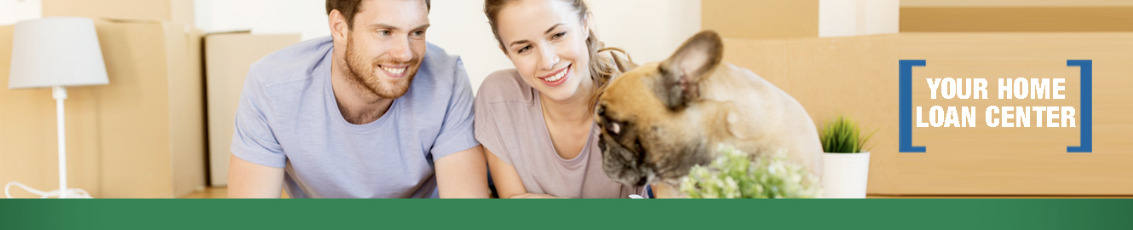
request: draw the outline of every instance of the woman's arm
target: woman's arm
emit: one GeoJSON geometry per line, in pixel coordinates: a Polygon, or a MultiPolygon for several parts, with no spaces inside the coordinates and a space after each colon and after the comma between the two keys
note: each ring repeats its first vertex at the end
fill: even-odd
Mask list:
{"type": "Polygon", "coordinates": [[[498,157],[485,147],[484,150],[488,159],[489,170],[496,187],[499,198],[559,198],[545,194],[536,194],[527,192],[515,168],[498,157]]]}
{"type": "Polygon", "coordinates": [[[687,198],[680,192],[678,187],[662,182],[660,182],[651,184],[651,186],[654,196],[653,198],[687,198]]]}

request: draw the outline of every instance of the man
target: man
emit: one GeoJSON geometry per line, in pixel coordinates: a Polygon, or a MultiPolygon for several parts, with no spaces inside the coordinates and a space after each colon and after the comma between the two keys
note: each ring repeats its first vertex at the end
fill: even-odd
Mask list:
{"type": "Polygon", "coordinates": [[[485,161],[478,143],[474,140],[471,87],[461,61],[425,40],[430,5],[428,0],[327,0],[331,36],[302,42],[271,54],[252,65],[245,83],[236,116],[229,181],[229,198],[278,198],[284,185],[290,197],[405,198],[471,198],[488,196],[485,161]]]}

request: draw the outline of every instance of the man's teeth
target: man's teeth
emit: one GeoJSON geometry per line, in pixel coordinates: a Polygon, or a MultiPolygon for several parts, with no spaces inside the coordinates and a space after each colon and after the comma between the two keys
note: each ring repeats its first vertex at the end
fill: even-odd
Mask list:
{"type": "Polygon", "coordinates": [[[565,76],[565,74],[569,71],[564,70],[562,71],[561,71],[557,74],[551,77],[544,78],[543,80],[548,82],[552,82],[560,80],[561,78],[565,76]]]}
{"type": "Polygon", "coordinates": [[[384,70],[390,73],[395,74],[400,74],[404,72],[407,68],[392,68],[380,67],[384,70]]]}

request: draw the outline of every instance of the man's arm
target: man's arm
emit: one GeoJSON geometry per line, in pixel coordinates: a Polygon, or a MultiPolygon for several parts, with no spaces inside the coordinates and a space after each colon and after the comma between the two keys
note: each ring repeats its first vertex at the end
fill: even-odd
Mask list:
{"type": "Polygon", "coordinates": [[[439,192],[441,198],[488,198],[490,192],[487,183],[485,158],[481,148],[478,144],[477,146],[451,154],[435,160],[437,184],[439,192]]]}
{"type": "Polygon", "coordinates": [[[250,66],[240,97],[233,123],[234,129],[230,148],[231,152],[228,179],[228,198],[280,198],[284,174],[283,168],[286,164],[287,159],[269,121],[274,115],[270,109],[270,95],[264,87],[263,79],[260,74],[264,68],[258,63],[250,66]]]}
{"type": "Polygon", "coordinates": [[[278,168],[260,165],[246,161],[234,155],[230,157],[230,163],[228,181],[228,198],[280,198],[283,182],[284,172],[283,168],[278,168]]]}

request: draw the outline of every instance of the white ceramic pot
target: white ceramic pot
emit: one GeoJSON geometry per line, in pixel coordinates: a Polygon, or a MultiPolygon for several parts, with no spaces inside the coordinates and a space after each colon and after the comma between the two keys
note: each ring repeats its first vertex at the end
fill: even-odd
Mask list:
{"type": "Polygon", "coordinates": [[[824,153],[824,165],[822,181],[823,181],[824,198],[865,198],[868,179],[870,152],[863,153],[824,153]]]}

